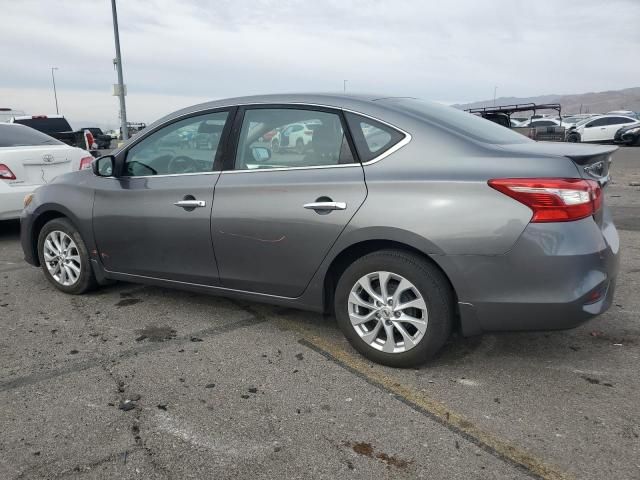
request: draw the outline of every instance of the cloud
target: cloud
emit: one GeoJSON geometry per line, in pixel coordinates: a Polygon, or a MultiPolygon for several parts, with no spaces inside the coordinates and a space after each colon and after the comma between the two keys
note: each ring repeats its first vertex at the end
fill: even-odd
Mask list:
{"type": "MultiPolygon", "coordinates": [[[[467,101],[492,97],[494,85],[502,96],[525,96],[548,93],[574,93],[632,87],[640,76],[640,63],[628,60],[640,46],[640,32],[634,19],[640,18],[640,2],[629,0],[607,1],[581,0],[579,9],[573,3],[542,0],[533,2],[459,0],[447,2],[353,0],[349,1],[256,0],[176,1],[167,0],[118,1],[123,61],[130,105],[140,108],[137,119],[147,122],[168,111],[177,98],[218,98],[248,94],[293,91],[340,91],[346,78],[350,90],[419,96],[436,100],[467,101]],[[174,100],[162,104],[165,96],[174,100]]],[[[110,4],[106,1],[63,1],[27,0],[3,4],[3,40],[0,44],[0,56],[3,60],[0,88],[45,93],[50,87],[50,66],[59,66],[56,76],[59,87],[68,91],[67,106],[80,111],[88,102],[97,106],[83,117],[116,121],[117,100],[109,95],[116,78],[112,63],[114,51],[110,4]]],[[[2,95],[0,102],[26,110],[2,95]]]]}

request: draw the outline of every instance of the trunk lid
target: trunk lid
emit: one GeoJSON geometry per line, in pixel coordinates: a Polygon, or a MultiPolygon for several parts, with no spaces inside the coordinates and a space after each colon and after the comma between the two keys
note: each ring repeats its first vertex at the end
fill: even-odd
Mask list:
{"type": "MultiPolygon", "coordinates": [[[[563,157],[570,159],[576,167],[580,176],[586,180],[596,180],[604,191],[610,180],[609,172],[613,153],[618,150],[618,146],[608,145],[592,145],[572,143],[546,142],[533,142],[529,143],[508,145],[505,149],[525,155],[540,156],[563,157]]],[[[604,194],[603,192],[602,207],[593,217],[598,226],[603,229],[603,211],[605,207],[604,194]]]]}
{"type": "Polygon", "coordinates": [[[15,181],[10,181],[8,185],[39,185],[49,183],[57,176],[72,171],[73,167],[73,157],[68,147],[63,145],[54,145],[52,146],[18,147],[8,148],[0,154],[0,163],[4,163],[9,167],[16,177],[15,181]]]}
{"type": "Polygon", "coordinates": [[[609,173],[609,169],[613,153],[619,148],[617,146],[609,145],[588,145],[576,143],[544,142],[531,142],[533,143],[514,144],[502,147],[511,151],[523,154],[563,157],[569,158],[576,166],[582,178],[598,181],[603,188],[610,180],[609,173]]]}

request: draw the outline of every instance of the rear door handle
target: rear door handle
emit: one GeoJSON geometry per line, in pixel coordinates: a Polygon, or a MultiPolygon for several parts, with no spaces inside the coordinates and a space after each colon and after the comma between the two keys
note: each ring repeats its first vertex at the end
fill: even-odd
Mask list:
{"type": "Polygon", "coordinates": [[[206,206],[206,202],[201,200],[182,200],[174,203],[174,205],[183,208],[191,208],[204,207],[206,206]]]}
{"type": "Polygon", "coordinates": [[[304,208],[319,211],[345,210],[347,206],[345,202],[338,202],[328,201],[326,202],[315,202],[304,204],[304,208]]]}

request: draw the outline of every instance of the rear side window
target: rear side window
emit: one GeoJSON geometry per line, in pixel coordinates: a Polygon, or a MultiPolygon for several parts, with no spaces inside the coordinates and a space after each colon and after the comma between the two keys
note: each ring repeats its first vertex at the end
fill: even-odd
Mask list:
{"type": "Polygon", "coordinates": [[[362,162],[368,162],[391,148],[402,140],[406,135],[393,128],[369,118],[354,113],[346,112],[345,114],[350,129],[354,138],[354,142],[360,158],[362,162]]]}
{"type": "Polygon", "coordinates": [[[36,146],[47,145],[62,145],[63,143],[45,134],[31,128],[16,124],[0,124],[0,147],[36,146]]]}
{"type": "Polygon", "coordinates": [[[633,123],[634,121],[630,119],[622,117],[610,117],[609,125],[614,125],[630,123],[633,123]]]}

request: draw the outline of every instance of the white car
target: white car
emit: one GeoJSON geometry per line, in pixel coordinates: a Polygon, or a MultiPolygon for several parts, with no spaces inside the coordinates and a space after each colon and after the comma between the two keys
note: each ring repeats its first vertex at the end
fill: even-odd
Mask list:
{"type": "Polygon", "coordinates": [[[566,138],[568,142],[609,142],[613,141],[616,133],[619,129],[625,125],[638,122],[637,118],[619,115],[603,115],[590,118],[577,123],[567,133],[566,138]]]}
{"type": "Polygon", "coordinates": [[[19,218],[22,210],[24,197],[35,190],[40,185],[48,183],[61,174],[90,167],[93,159],[90,153],[79,148],[69,146],[45,134],[31,128],[18,124],[0,123],[0,220],[5,220],[19,218]]]}
{"type": "Polygon", "coordinates": [[[299,153],[303,153],[313,136],[313,126],[319,124],[319,122],[310,121],[303,123],[295,123],[287,125],[284,127],[273,136],[271,140],[271,148],[274,153],[277,153],[283,150],[290,150],[292,149],[299,153]]]}

